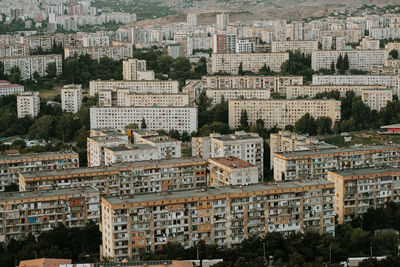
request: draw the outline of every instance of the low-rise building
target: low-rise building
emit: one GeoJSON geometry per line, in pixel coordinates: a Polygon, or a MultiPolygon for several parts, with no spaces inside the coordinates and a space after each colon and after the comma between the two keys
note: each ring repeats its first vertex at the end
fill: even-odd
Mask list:
{"type": "Polygon", "coordinates": [[[326,179],[329,171],[359,168],[378,167],[386,165],[394,167],[398,167],[400,163],[400,145],[388,145],[386,146],[356,147],[337,149],[329,149],[310,151],[278,152],[274,154],[274,181],[280,181],[303,180],[312,179],[326,179]]]}
{"type": "Polygon", "coordinates": [[[4,96],[16,94],[24,92],[24,87],[23,85],[15,84],[11,84],[7,81],[3,81],[0,81],[0,96],[4,96]]]}
{"type": "Polygon", "coordinates": [[[304,114],[308,113],[315,118],[323,116],[330,117],[333,123],[340,120],[341,102],[334,100],[298,99],[293,100],[279,99],[273,99],[269,100],[233,100],[229,101],[229,126],[232,128],[238,128],[240,125],[241,111],[246,110],[249,124],[254,124],[259,119],[263,120],[266,128],[278,127],[282,129],[289,125],[294,125],[296,121],[300,119],[304,114]]]}
{"type": "Polygon", "coordinates": [[[61,107],[63,111],[67,112],[74,113],[78,112],[82,105],[82,86],[80,85],[71,84],[69,85],[64,85],[62,89],[61,90],[61,107]]]}
{"type": "Polygon", "coordinates": [[[268,89],[208,89],[210,88],[206,89],[206,95],[210,98],[212,99],[212,105],[215,105],[221,102],[222,98],[226,101],[238,99],[270,99],[270,90],[268,89]]]}
{"type": "Polygon", "coordinates": [[[82,187],[87,186],[94,187],[103,195],[111,195],[115,196],[126,195],[134,195],[138,193],[151,192],[160,192],[193,188],[202,188],[207,186],[207,161],[197,158],[179,158],[181,159],[156,160],[127,162],[105,167],[87,167],[71,170],[46,171],[31,173],[20,174],[19,177],[20,182],[19,187],[20,191],[33,190],[40,190],[82,187]]]}
{"type": "Polygon", "coordinates": [[[260,182],[263,178],[263,171],[264,155],[263,138],[256,133],[247,133],[242,131],[238,131],[233,134],[229,134],[223,135],[215,133],[210,135],[209,137],[192,137],[192,156],[196,157],[200,157],[204,159],[219,157],[226,157],[231,156],[239,158],[257,166],[259,170],[259,176],[260,182]]]}
{"type": "Polygon", "coordinates": [[[257,166],[239,158],[235,157],[220,157],[216,158],[210,158],[207,160],[208,164],[208,170],[209,174],[208,185],[213,187],[220,186],[243,185],[255,184],[259,182],[259,175],[257,166]]]}
{"type": "Polygon", "coordinates": [[[285,235],[292,233],[310,230],[328,234],[333,236],[335,231],[334,196],[334,184],[325,180],[305,182],[300,184],[291,182],[268,185],[259,184],[234,188],[226,186],[204,190],[183,190],[166,194],[149,193],[137,195],[133,198],[106,197],[102,199],[101,213],[102,249],[102,256],[112,258],[117,261],[127,258],[138,258],[141,251],[156,251],[169,242],[179,242],[185,248],[193,247],[202,239],[208,244],[231,248],[237,246],[244,240],[253,236],[261,236],[269,232],[279,232],[285,235]]]}
{"type": "Polygon", "coordinates": [[[368,168],[334,171],[328,171],[328,180],[335,183],[335,212],[338,216],[338,223],[344,223],[349,222],[356,217],[366,213],[371,208],[375,208],[373,209],[384,207],[390,202],[400,203],[400,168],[380,167],[382,168],[368,168]]]}
{"type": "Polygon", "coordinates": [[[23,92],[18,95],[17,98],[17,112],[18,118],[24,118],[25,116],[29,116],[33,118],[37,116],[38,116],[40,109],[40,101],[39,92],[27,91],[28,92],[23,92]]]}

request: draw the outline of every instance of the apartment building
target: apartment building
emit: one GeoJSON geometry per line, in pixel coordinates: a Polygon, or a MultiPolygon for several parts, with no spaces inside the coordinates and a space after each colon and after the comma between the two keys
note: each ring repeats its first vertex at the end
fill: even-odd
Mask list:
{"type": "Polygon", "coordinates": [[[107,81],[98,80],[94,81],[90,81],[89,86],[90,96],[93,96],[103,90],[124,89],[129,89],[128,92],[137,93],[179,93],[179,88],[178,81],[166,80],[142,81],[119,81],[109,80],[107,81]]]}
{"type": "Polygon", "coordinates": [[[271,53],[231,54],[217,54],[213,53],[210,59],[210,63],[207,70],[209,75],[215,73],[222,71],[231,74],[237,74],[241,63],[244,71],[251,71],[256,73],[265,65],[273,71],[280,72],[282,63],[283,63],[289,59],[289,53],[271,53]]]}
{"type": "Polygon", "coordinates": [[[299,97],[305,97],[314,98],[318,94],[325,92],[338,91],[342,97],[346,95],[347,92],[353,91],[356,95],[361,96],[362,101],[372,109],[378,111],[382,108],[386,106],[393,98],[393,89],[380,86],[369,86],[347,85],[303,85],[299,86],[287,86],[287,99],[295,99],[299,97]]]}
{"type": "Polygon", "coordinates": [[[87,167],[71,170],[61,170],[49,172],[41,172],[22,174],[19,175],[20,183],[19,185],[20,191],[33,190],[39,190],[86,187],[87,186],[95,188],[103,195],[110,195],[114,196],[127,195],[135,195],[139,193],[150,192],[161,192],[194,188],[202,188],[207,186],[207,161],[197,158],[181,158],[179,159],[171,159],[127,162],[105,167],[87,167]]]}
{"type": "Polygon", "coordinates": [[[18,173],[32,173],[36,172],[63,169],[70,169],[79,167],[79,156],[76,152],[68,151],[66,152],[48,152],[42,153],[14,155],[0,156],[0,191],[4,191],[6,186],[12,183],[18,184],[18,173]]]}
{"type": "Polygon", "coordinates": [[[146,144],[127,144],[123,145],[108,147],[104,147],[104,156],[105,166],[110,166],[114,165],[118,163],[130,162],[152,160],[161,160],[160,156],[159,151],[156,147],[146,144]]]}
{"type": "Polygon", "coordinates": [[[181,150],[182,142],[178,140],[171,137],[165,135],[161,135],[154,131],[150,131],[145,129],[136,129],[132,131],[132,137],[135,144],[146,144],[152,146],[158,150],[158,154],[161,159],[180,158],[182,157],[181,150]]]}
{"type": "Polygon", "coordinates": [[[37,116],[38,116],[40,109],[40,101],[39,92],[27,91],[29,92],[24,92],[20,93],[17,97],[17,112],[18,118],[24,118],[25,116],[29,116],[33,118],[37,116]]]}
{"type": "MultiPolygon", "coordinates": [[[[370,73],[374,75],[391,75],[393,76],[400,75],[400,67],[396,66],[390,66],[380,65],[378,66],[373,66],[371,69],[370,73]]],[[[400,89],[398,87],[397,89],[398,93],[400,89]]]]}
{"type": "Polygon", "coordinates": [[[312,80],[312,85],[348,85],[357,86],[355,85],[362,86],[383,86],[393,88],[393,93],[398,95],[399,89],[399,78],[395,76],[391,75],[313,75],[312,80]]]}
{"type": "Polygon", "coordinates": [[[90,35],[86,35],[82,37],[82,46],[85,47],[99,47],[110,46],[110,40],[109,36],[104,36],[90,35]]]}
{"type": "Polygon", "coordinates": [[[389,52],[393,50],[397,50],[400,51],[400,42],[390,42],[388,43],[386,48],[389,52]]]}
{"type": "Polygon", "coordinates": [[[94,221],[98,224],[100,217],[100,200],[99,193],[95,188],[87,187],[88,188],[67,189],[38,191],[14,192],[0,193],[0,243],[7,244],[10,239],[22,240],[30,233],[36,236],[42,232],[51,230],[62,222],[66,226],[72,228],[83,227],[90,221],[94,221]]]}
{"type": "Polygon", "coordinates": [[[334,199],[334,184],[325,180],[304,182],[300,184],[291,182],[266,185],[261,184],[239,187],[226,187],[211,188],[204,190],[185,190],[163,194],[152,193],[137,195],[133,198],[106,197],[102,199],[101,210],[102,218],[100,228],[102,232],[102,257],[112,257],[116,262],[128,257],[137,259],[142,251],[156,251],[169,242],[178,242],[186,248],[192,247],[202,240],[209,244],[213,244],[229,248],[237,246],[244,240],[253,236],[261,236],[269,232],[279,232],[285,235],[296,232],[311,230],[334,235],[335,228],[334,199]]]}
{"type": "Polygon", "coordinates": [[[380,48],[380,41],[369,37],[365,37],[361,40],[360,45],[362,50],[379,50],[380,48]]]}
{"type": "Polygon", "coordinates": [[[248,120],[250,124],[256,123],[257,119],[263,119],[266,128],[271,128],[275,126],[282,129],[289,125],[294,125],[297,120],[301,118],[304,114],[308,113],[315,118],[326,116],[331,118],[333,123],[340,120],[340,110],[341,102],[334,100],[296,99],[294,100],[278,99],[273,99],[269,100],[233,100],[229,101],[229,126],[232,128],[236,128],[240,126],[240,119],[242,110],[247,110],[248,120]]]}
{"type": "Polygon", "coordinates": [[[10,84],[8,81],[2,80],[0,82],[0,97],[3,96],[12,95],[24,92],[24,87],[23,85],[15,84],[10,84]]]}
{"type": "Polygon", "coordinates": [[[146,60],[130,59],[123,61],[123,80],[138,80],[138,71],[145,71],[146,69],[146,60]]]}
{"type": "Polygon", "coordinates": [[[255,52],[255,42],[252,42],[248,40],[238,40],[235,45],[235,52],[240,54],[243,53],[251,53],[255,52]]]}
{"type": "Polygon", "coordinates": [[[189,98],[189,104],[190,106],[194,106],[195,104],[195,100],[198,98],[196,97],[202,93],[204,89],[204,85],[202,81],[200,80],[186,80],[186,84],[185,85],[182,89],[182,93],[185,94],[187,94],[189,98]]]}
{"type": "Polygon", "coordinates": [[[113,128],[123,130],[127,125],[135,123],[139,126],[144,118],[148,129],[153,130],[160,130],[162,129],[168,131],[172,129],[181,132],[186,132],[190,133],[197,130],[197,107],[169,107],[153,106],[151,107],[94,107],[90,108],[90,121],[91,129],[98,128],[113,128]]]}
{"type": "Polygon", "coordinates": [[[212,35],[212,49],[213,53],[222,54],[226,54],[237,53],[236,50],[237,37],[236,34],[232,34],[221,33],[217,34],[212,35]]]}
{"type": "Polygon", "coordinates": [[[64,59],[75,56],[86,55],[86,54],[90,55],[92,59],[99,60],[104,57],[108,57],[114,60],[122,60],[134,57],[133,54],[132,46],[127,44],[127,45],[124,44],[122,45],[100,46],[96,47],[64,47],[64,59]]]}
{"type": "Polygon", "coordinates": [[[282,94],[286,94],[286,90],[287,86],[292,85],[303,85],[303,76],[203,76],[202,79],[205,88],[216,89],[252,89],[263,88],[271,90],[271,92],[274,92],[282,94]]]}
{"type": "Polygon", "coordinates": [[[20,44],[11,44],[7,45],[4,45],[0,46],[0,57],[12,57],[25,56],[30,55],[30,49],[28,45],[20,44]]]}
{"type": "Polygon", "coordinates": [[[217,29],[220,30],[226,30],[229,23],[229,14],[223,13],[216,15],[216,19],[217,29]]]}
{"type": "Polygon", "coordinates": [[[217,133],[212,134],[208,137],[192,137],[192,156],[196,157],[200,157],[204,159],[219,157],[227,157],[231,156],[239,158],[257,166],[259,170],[259,176],[260,182],[263,178],[263,169],[264,155],[263,138],[256,133],[247,133],[242,131],[238,131],[233,134],[222,135],[217,133]]]}
{"type": "Polygon", "coordinates": [[[369,208],[374,208],[374,209],[386,206],[388,202],[400,203],[400,168],[382,167],[379,168],[368,168],[334,171],[328,171],[328,180],[335,184],[335,212],[338,216],[338,223],[344,223],[349,222],[354,218],[367,212],[369,208]]]}
{"type": "Polygon", "coordinates": [[[322,68],[330,69],[331,63],[333,62],[336,64],[339,55],[345,56],[347,53],[349,60],[349,65],[350,69],[356,69],[360,70],[369,71],[373,66],[384,65],[388,57],[388,51],[383,49],[381,50],[348,50],[326,51],[312,51],[312,69],[316,71],[320,70],[322,68]]]}
{"type": "Polygon", "coordinates": [[[359,168],[378,167],[386,165],[397,167],[399,166],[400,145],[387,145],[385,146],[355,147],[336,149],[328,149],[312,151],[278,152],[274,154],[274,180],[279,181],[301,180],[314,179],[326,179],[329,171],[359,168]]]}
{"type": "Polygon", "coordinates": [[[189,94],[175,93],[171,94],[165,93],[160,94],[148,93],[130,93],[125,95],[124,103],[119,103],[118,102],[119,106],[134,107],[132,106],[145,107],[153,106],[166,107],[170,106],[177,107],[184,107],[189,105],[189,94]]]}
{"type": "Polygon", "coordinates": [[[72,84],[68,85],[64,85],[62,89],[61,90],[61,107],[63,111],[67,112],[74,113],[78,112],[82,105],[82,87],[79,83],[79,85],[75,84],[72,84]]]}
{"type": "Polygon", "coordinates": [[[142,71],[137,71],[137,80],[145,80],[150,81],[155,80],[155,74],[153,70],[140,70],[142,71]]]}
{"type": "Polygon", "coordinates": [[[207,90],[206,88],[206,94],[208,97],[212,99],[212,105],[215,105],[221,102],[222,98],[226,101],[240,99],[270,99],[270,90],[268,89],[212,89],[208,88],[207,90]]]}
{"type": "Polygon", "coordinates": [[[208,166],[209,177],[207,181],[208,185],[214,187],[222,186],[241,185],[246,185],[255,184],[259,182],[259,175],[257,166],[236,157],[220,157],[216,158],[210,158],[207,160],[208,166]]]}
{"type": "Polygon", "coordinates": [[[283,152],[306,151],[311,151],[327,149],[335,149],[338,147],[308,136],[298,134],[287,131],[280,131],[277,133],[270,133],[270,140],[269,144],[270,148],[270,168],[273,169],[274,159],[274,154],[277,152],[283,152]]]}
{"type": "Polygon", "coordinates": [[[274,53],[293,51],[293,52],[298,51],[307,55],[311,55],[313,50],[318,50],[318,41],[313,41],[293,40],[289,40],[287,41],[272,41],[271,44],[271,52],[274,53]]]}
{"type": "Polygon", "coordinates": [[[56,63],[56,70],[57,70],[56,74],[59,75],[62,73],[62,56],[57,54],[53,54],[51,55],[32,55],[16,57],[4,57],[0,58],[0,60],[4,65],[4,70],[5,74],[10,74],[11,68],[15,66],[19,68],[21,72],[21,77],[23,80],[28,79],[33,77],[33,73],[38,72],[40,76],[44,76],[48,74],[46,70],[49,63],[56,63]]]}
{"type": "Polygon", "coordinates": [[[104,151],[106,147],[116,147],[122,145],[128,145],[129,143],[128,136],[122,133],[117,132],[113,131],[108,131],[110,132],[105,132],[97,134],[98,133],[91,133],[91,136],[87,138],[87,159],[89,167],[101,166],[105,166],[105,151],[104,151]]]}

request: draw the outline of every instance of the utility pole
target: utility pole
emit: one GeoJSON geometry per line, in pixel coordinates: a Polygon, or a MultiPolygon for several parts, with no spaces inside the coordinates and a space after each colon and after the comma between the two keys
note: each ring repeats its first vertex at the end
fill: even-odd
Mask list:
{"type": "Polygon", "coordinates": [[[329,255],[330,260],[330,264],[332,264],[332,255],[331,248],[332,250],[332,245],[330,242],[330,257],[329,255]]]}
{"type": "Polygon", "coordinates": [[[372,258],[372,252],[373,254],[372,249],[372,244],[370,247],[370,255],[372,258]]]}
{"type": "Polygon", "coordinates": [[[263,242],[263,253],[264,259],[266,262],[266,255],[265,246],[265,242],[263,242]]]}

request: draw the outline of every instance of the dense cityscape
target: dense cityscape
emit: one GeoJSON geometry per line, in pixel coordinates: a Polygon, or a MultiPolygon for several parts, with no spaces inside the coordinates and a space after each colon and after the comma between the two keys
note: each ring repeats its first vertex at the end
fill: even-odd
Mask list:
{"type": "Polygon", "coordinates": [[[139,1],[101,0],[2,0],[0,4],[0,183],[0,267],[107,267],[136,266],[163,267],[265,267],[269,266],[286,267],[345,267],[400,266],[400,5],[363,3],[325,4],[316,1],[312,15],[308,0],[296,7],[296,0],[284,3],[255,0],[195,0],[139,1]]]}

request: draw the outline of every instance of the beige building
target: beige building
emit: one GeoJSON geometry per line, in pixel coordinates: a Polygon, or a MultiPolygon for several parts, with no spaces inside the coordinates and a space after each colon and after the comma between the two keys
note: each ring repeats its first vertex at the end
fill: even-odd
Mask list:
{"type": "Polygon", "coordinates": [[[48,152],[42,153],[14,155],[0,156],[0,191],[4,191],[6,186],[12,183],[18,184],[18,173],[32,173],[36,172],[49,171],[61,169],[70,169],[79,167],[79,157],[78,153],[70,151],[65,152],[48,152]]]}
{"type": "Polygon", "coordinates": [[[182,93],[187,94],[188,94],[190,106],[194,106],[198,95],[200,95],[202,91],[203,93],[204,87],[204,85],[202,81],[200,80],[186,80],[186,84],[185,85],[182,89],[182,93]]]}
{"type": "Polygon", "coordinates": [[[146,69],[146,60],[130,59],[123,61],[123,80],[138,80],[138,71],[145,71],[146,69]]]}
{"type": "Polygon", "coordinates": [[[102,257],[112,257],[116,262],[128,257],[137,259],[142,251],[156,251],[170,242],[179,242],[185,248],[193,247],[202,239],[207,244],[214,244],[220,247],[237,247],[244,240],[254,236],[263,236],[269,232],[279,232],[285,235],[296,232],[315,231],[333,236],[335,231],[334,196],[334,184],[325,180],[300,183],[289,182],[267,185],[259,184],[240,187],[226,187],[211,188],[204,190],[184,190],[163,194],[150,193],[137,195],[133,198],[108,197],[102,198],[101,212],[102,216],[100,228],[102,232],[102,257]]]}
{"type": "Polygon", "coordinates": [[[271,44],[271,52],[274,53],[283,52],[294,51],[292,52],[299,51],[307,55],[311,55],[313,50],[318,50],[318,41],[314,41],[294,40],[290,40],[286,41],[272,41],[271,44]]]}
{"type": "Polygon", "coordinates": [[[392,101],[393,97],[393,91],[390,89],[377,89],[370,88],[362,90],[361,94],[361,98],[363,102],[373,110],[377,110],[378,111],[385,107],[386,106],[388,102],[392,101]]]}
{"type": "Polygon", "coordinates": [[[287,86],[292,85],[303,85],[303,76],[203,76],[202,79],[205,88],[216,89],[254,89],[263,88],[268,89],[272,92],[286,94],[286,90],[287,86]]]}
{"type": "Polygon", "coordinates": [[[390,202],[399,203],[400,201],[400,168],[381,167],[383,168],[367,168],[336,171],[328,171],[328,180],[335,183],[335,212],[338,216],[338,223],[344,223],[349,222],[356,217],[366,213],[371,208],[375,208],[373,209],[384,207],[390,202]]]}
{"type": "Polygon", "coordinates": [[[311,151],[327,149],[334,149],[338,147],[327,143],[308,136],[298,134],[287,131],[280,131],[277,133],[270,133],[270,144],[269,142],[270,149],[270,167],[272,170],[274,162],[274,154],[277,152],[284,152],[307,151],[311,151]]]}
{"type": "Polygon", "coordinates": [[[192,137],[192,156],[196,157],[200,157],[204,159],[219,157],[227,157],[231,156],[239,158],[257,166],[259,170],[259,176],[260,182],[263,178],[263,165],[264,159],[263,152],[264,154],[263,138],[256,133],[247,133],[242,131],[238,131],[233,134],[222,135],[217,133],[212,134],[208,137],[192,137]]]}
{"type": "Polygon", "coordinates": [[[145,80],[150,81],[155,80],[155,74],[153,70],[140,70],[142,71],[137,71],[137,80],[145,80]]]}
{"type": "Polygon", "coordinates": [[[222,98],[226,101],[240,99],[270,99],[270,90],[268,89],[206,89],[206,95],[210,98],[212,99],[212,105],[215,105],[221,102],[222,98]]]}
{"type": "Polygon", "coordinates": [[[86,188],[68,189],[41,191],[15,192],[2,193],[0,200],[0,242],[6,244],[11,239],[22,240],[30,233],[37,237],[41,232],[50,230],[54,227],[61,223],[70,228],[84,227],[91,220],[98,223],[100,217],[99,200],[99,192],[91,187],[86,188]]]}
{"type": "Polygon", "coordinates": [[[312,51],[312,69],[316,71],[322,69],[320,68],[330,69],[331,63],[333,62],[336,64],[339,55],[345,56],[347,53],[349,60],[349,65],[350,69],[356,69],[360,70],[369,71],[373,66],[384,65],[388,57],[388,51],[383,49],[379,50],[348,50],[326,51],[312,51]]]}
{"type": "Polygon", "coordinates": [[[388,145],[386,146],[355,147],[336,149],[328,149],[312,151],[278,152],[274,154],[274,181],[305,180],[310,179],[327,179],[328,171],[339,170],[347,170],[355,168],[380,167],[380,166],[389,165],[394,167],[398,167],[400,162],[399,158],[400,152],[400,145],[388,145]]]}
{"type": "Polygon", "coordinates": [[[104,154],[105,166],[110,166],[118,163],[131,162],[151,160],[157,160],[161,159],[158,149],[156,147],[146,144],[128,144],[130,145],[123,144],[125,145],[113,146],[104,148],[104,154]]]}
{"type": "Polygon", "coordinates": [[[360,45],[362,50],[379,50],[380,48],[380,41],[369,37],[365,37],[361,40],[360,45]]]}
{"type": "Polygon", "coordinates": [[[208,68],[208,73],[211,74],[216,73],[222,71],[231,74],[238,74],[239,66],[242,62],[243,70],[246,71],[251,71],[256,73],[265,65],[269,67],[272,71],[279,72],[283,63],[289,59],[289,53],[265,53],[225,54],[217,54],[213,53],[211,56],[211,62],[208,68]]]}
{"type": "Polygon", "coordinates": [[[61,106],[63,111],[67,112],[74,113],[78,112],[82,105],[82,87],[79,83],[79,85],[72,84],[70,85],[64,85],[62,89],[61,90],[61,106]]]}
{"type": "Polygon", "coordinates": [[[388,43],[386,48],[389,52],[393,50],[397,50],[400,51],[400,42],[390,42],[388,43]]]}
{"type": "Polygon", "coordinates": [[[89,86],[90,96],[93,96],[103,90],[123,89],[127,89],[129,91],[127,92],[138,93],[179,93],[179,88],[178,81],[167,80],[141,81],[135,80],[137,81],[115,81],[109,80],[107,81],[98,80],[94,81],[90,81],[89,86]]]}
{"type": "Polygon", "coordinates": [[[308,100],[291,100],[274,99],[270,100],[233,100],[229,101],[229,126],[232,128],[239,128],[241,115],[242,110],[247,110],[248,120],[250,124],[254,124],[259,119],[263,120],[266,128],[271,128],[275,126],[282,129],[289,125],[294,125],[297,120],[301,118],[304,114],[308,113],[315,118],[326,116],[331,118],[333,123],[340,120],[340,108],[341,104],[340,101],[332,100],[316,100],[312,99],[308,100]]]}
{"type": "Polygon", "coordinates": [[[255,184],[259,182],[259,175],[257,166],[250,163],[244,160],[234,157],[221,157],[217,158],[210,158],[207,160],[208,164],[208,170],[209,174],[208,185],[215,187],[221,186],[242,185],[246,185],[255,184]]]}
{"type": "Polygon", "coordinates": [[[17,98],[17,112],[18,118],[24,118],[25,116],[29,116],[33,118],[37,116],[38,116],[40,109],[40,101],[39,92],[33,91],[26,91],[28,92],[23,92],[18,95],[17,98]]]}
{"type": "Polygon", "coordinates": [[[180,93],[176,94],[154,94],[148,93],[142,94],[134,93],[130,93],[125,95],[125,102],[120,104],[119,106],[125,106],[129,107],[136,106],[140,107],[159,106],[168,106],[183,107],[189,105],[189,95],[180,93]]]}
{"type": "Polygon", "coordinates": [[[135,145],[136,144],[145,144],[149,145],[158,149],[158,154],[161,159],[180,158],[182,157],[181,150],[182,142],[178,140],[171,137],[165,135],[161,135],[154,131],[149,131],[145,129],[136,129],[132,132],[135,145]]]}
{"type": "Polygon", "coordinates": [[[35,190],[39,190],[86,187],[92,187],[97,189],[103,195],[107,195],[118,196],[122,195],[131,196],[139,193],[150,192],[165,192],[173,190],[178,190],[194,188],[202,188],[207,186],[207,161],[197,158],[178,158],[180,159],[155,160],[131,162],[127,162],[105,167],[87,167],[70,170],[65,170],[34,172],[29,174],[20,174],[19,177],[20,182],[19,187],[20,191],[35,190]]]}
{"type": "Polygon", "coordinates": [[[106,57],[110,58],[114,60],[121,60],[125,59],[132,58],[133,54],[133,49],[131,44],[121,45],[102,46],[94,47],[64,47],[64,57],[65,59],[69,57],[84,55],[89,54],[91,58],[99,61],[101,58],[106,57]]]}

